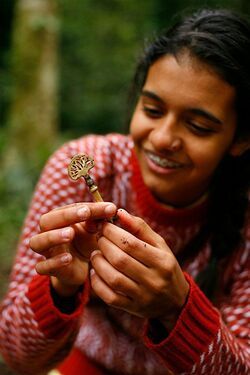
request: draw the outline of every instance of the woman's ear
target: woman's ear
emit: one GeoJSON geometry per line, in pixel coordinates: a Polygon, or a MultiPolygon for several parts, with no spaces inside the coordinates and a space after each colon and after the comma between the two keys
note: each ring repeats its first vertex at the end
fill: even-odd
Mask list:
{"type": "Polygon", "coordinates": [[[243,141],[236,141],[234,142],[229,150],[229,154],[234,157],[237,157],[242,155],[245,151],[250,150],[250,142],[249,140],[245,141],[241,140],[243,141]]]}

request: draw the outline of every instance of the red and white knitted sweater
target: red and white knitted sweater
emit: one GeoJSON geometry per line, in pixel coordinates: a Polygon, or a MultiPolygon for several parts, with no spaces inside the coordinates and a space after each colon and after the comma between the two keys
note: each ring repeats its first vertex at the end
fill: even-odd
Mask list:
{"type": "Polygon", "coordinates": [[[113,373],[132,375],[156,375],[167,374],[169,370],[176,374],[250,374],[249,351],[249,301],[250,289],[248,272],[249,266],[250,225],[245,227],[245,244],[233,253],[224,265],[222,286],[215,307],[204,295],[194,281],[199,271],[206,265],[210,250],[209,243],[192,258],[187,254],[183,266],[190,288],[189,297],[172,332],[162,341],[157,344],[151,341],[152,330],[156,329],[147,321],[99,303],[88,301],[86,288],[78,297],[74,314],[63,314],[54,304],[51,296],[49,277],[36,275],[35,265],[40,257],[29,248],[29,238],[39,231],[38,223],[41,215],[58,206],[91,199],[84,183],[70,181],[67,175],[67,166],[72,156],[78,153],[86,153],[94,157],[96,166],[92,171],[93,177],[106,201],[112,201],[119,207],[125,208],[131,213],[144,218],[154,230],[164,237],[175,254],[180,254],[186,245],[198,232],[206,216],[206,202],[187,209],[178,209],[166,208],[157,203],[142,181],[138,165],[133,150],[133,143],[129,137],[115,134],[105,136],[89,136],[67,143],[50,158],[38,183],[23,230],[11,278],[10,288],[2,304],[0,323],[0,349],[8,364],[20,374],[40,374],[53,367],[74,347],[69,374],[113,373]],[[84,358],[97,365],[100,372],[91,372],[84,364],[84,358]],[[151,336],[147,335],[150,327],[151,336]]]}

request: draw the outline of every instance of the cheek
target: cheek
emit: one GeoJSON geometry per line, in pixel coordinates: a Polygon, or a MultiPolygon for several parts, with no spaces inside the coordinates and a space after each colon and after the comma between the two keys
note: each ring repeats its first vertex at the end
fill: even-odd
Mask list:
{"type": "Polygon", "coordinates": [[[221,143],[219,142],[211,142],[213,143],[195,145],[194,143],[193,146],[189,151],[189,155],[190,155],[193,162],[196,166],[198,168],[203,171],[204,174],[208,174],[213,173],[226,153],[227,153],[228,148],[223,148],[221,143]]]}
{"type": "Polygon", "coordinates": [[[130,124],[130,132],[131,136],[134,141],[134,142],[138,142],[143,138],[145,131],[145,129],[142,123],[142,121],[141,116],[137,113],[136,112],[133,116],[133,117],[130,124]]]}

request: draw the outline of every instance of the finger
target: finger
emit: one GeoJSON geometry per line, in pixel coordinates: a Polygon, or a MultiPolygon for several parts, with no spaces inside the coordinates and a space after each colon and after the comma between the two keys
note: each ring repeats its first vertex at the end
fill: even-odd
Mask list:
{"type": "Polygon", "coordinates": [[[88,220],[83,223],[84,227],[84,229],[87,233],[92,234],[99,232],[101,232],[103,223],[103,220],[97,219],[95,220],[88,220]]]}
{"type": "Polygon", "coordinates": [[[30,246],[32,250],[36,252],[41,254],[46,250],[47,250],[52,247],[62,244],[70,242],[73,238],[74,236],[74,232],[73,228],[69,227],[68,227],[61,229],[57,229],[45,232],[40,233],[34,236],[30,239],[30,246]]]}
{"type": "Polygon", "coordinates": [[[71,263],[72,259],[72,257],[70,253],[64,253],[55,256],[46,260],[37,263],[36,268],[37,273],[41,275],[57,276],[58,271],[60,271],[63,267],[67,266],[71,263]]]}
{"type": "Polygon", "coordinates": [[[117,215],[121,224],[123,228],[135,236],[139,239],[145,242],[154,246],[162,245],[163,241],[165,244],[165,242],[162,237],[155,232],[151,228],[144,220],[139,217],[133,216],[123,209],[119,209],[117,212],[117,215]]]}
{"type": "MultiPolygon", "coordinates": [[[[97,202],[77,202],[70,204],[66,205],[53,208],[52,211],[57,211],[62,210],[66,208],[76,208],[76,207],[80,208],[84,205],[87,204],[88,206],[88,204],[92,205],[96,203],[97,202]]],[[[110,204],[113,202],[99,202],[102,203],[110,204]]]]}
{"type": "Polygon", "coordinates": [[[139,261],[134,258],[133,255],[127,253],[122,250],[112,242],[103,236],[98,239],[98,246],[101,251],[103,255],[112,266],[117,270],[132,280],[137,283],[142,283],[145,278],[145,274],[148,270],[147,265],[143,264],[139,261]]]}
{"type": "Polygon", "coordinates": [[[108,305],[115,306],[113,307],[123,308],[127,306],[131,303],[131,301],[128,297],[118,293],[112,290],[98,275],[93,268],[90,271],[90,279],[92,288],[96,295],[100,298],[108,305]]]}
{"type": "Polygon", "coordinates": [[[126,253],[141,263],[142,263],[148,267],[152,267],[155,263],[155,261],[158,261],[157,258],[159,256],[159,252],[157,248],[139,239],[133,235],[122,228],[116,226],[110,223],[105,223],[103,226],[102,234],[111,242],[113,243],[124,252],[126,253]]]}
{"type": "Polygon", "coordinates": [[[68,206],[55,210],[50,211],[50,212],[43,215],[40,220],[40,227],[42,231],[47,231],[52,229],[61,228],[67,226],[72,225],[76,223],[90,219],[108,219],[114,216],[116,213],[117,208],[113,203],[105,202],[101,202],[99,203],[81,203],[68,206]]]}
{"type": "Polygon", "coordinates": [[[114,291],[122,294],[134,299],[137,299],[140,292],[139,288],[137,283],[124,275],[124,274],[120,272],[115,268],[107,261],[99,250],[97,250],[91,253],[91,264],[95,271],[102,280],[114,291]]]}

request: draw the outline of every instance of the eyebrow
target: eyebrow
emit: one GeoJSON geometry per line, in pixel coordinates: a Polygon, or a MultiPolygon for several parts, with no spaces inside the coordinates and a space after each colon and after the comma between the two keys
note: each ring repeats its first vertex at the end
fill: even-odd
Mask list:
{"type": "MultiPolygon", "coordinates": [[[[203,109],[199,108],[191,108],[187,110],[189,112],[196,115],[201,116],[216,124],[221,125],[223,125],[223,122],[211,113],[203,109]]],[[[164,100],[158,96],[158,95],[153,92],[146,90],[142,90],[141,95],[142,96],[147,97],[156,101],[162,104],[165,104],[164,100]]]]}
{"type": "Polygon", "coordinates": [[[150,91],[146,90],[142,90],[141,95],[142,96],[147,97],[156,101],[160,103],[164,104],[163,98],[162,100],[157,94],[156,94],[150,91]]]}
{"type": "Polygon", "coordinates": [[[221,125],[223,125],[223,122],[219,119],[209,112],[205,110],[198,108],[192,108],[188,110],[190,111],[189,112],[196,115],[201,116],[216,124],[221,125]]]}

